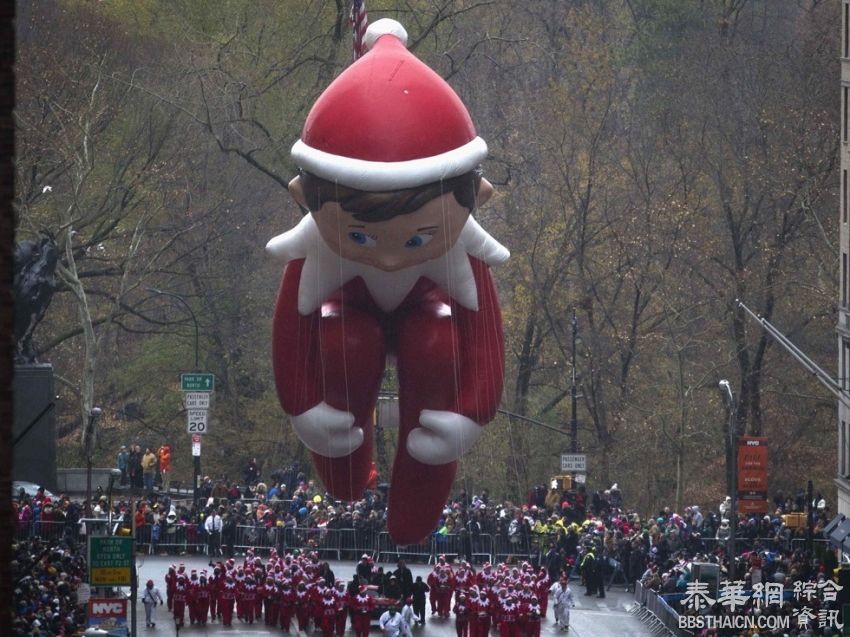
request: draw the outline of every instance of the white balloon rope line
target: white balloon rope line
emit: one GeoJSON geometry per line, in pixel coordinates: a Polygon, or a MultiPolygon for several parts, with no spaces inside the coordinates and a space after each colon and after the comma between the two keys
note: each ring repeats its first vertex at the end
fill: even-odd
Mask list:
{"type": "MultiPolygon", "coordinates": [[[[452,220],[449,218],[448,203],[444,197],[443,181],[441,179],[441,214],[443,221],[444,233],[443,231],[444,253],[443,257],[447,273],[446,279],[448,288],[447,292],[449,297],[447,301],[451,309],[454,297],[454,279],[452,271],[452,263],[448,256],[450,248],[448,231],[452,220]]],[[[451,335],[452,359],[452,371],[454,387],[455,403],[459,406],[459,398],[460,384],[459,373],[460,347],[457,316],[455,311],[451,311],[449,319],[452,327],[451,335]]],[[[463,448],[462,433],[461,440],[455,441],[456,448],[455,452],[458,457],[458,468],[462,467],[462,459],[459,454],[463,448]]],[[[456,406],[452,405],[447,411],[450,411],[456,406]]],[[[450,196],[454,197],[453,191],[450,196]]]]}
{"type": "MultiPolygon", "coordinates": [[[[342,360],[346,399],[346,411],[352,414],[351,408],[348,373],[347,352],[345,302],[345,296],[340,287],[340,311],[342,360]]],[[[341,215],[337,214],[337,245],[342,246],[341,215]]],[[[353,463],[349,453],[348,471],[349,473],[349,492],[353,481],[353,463]]],[[[342,256],[337,254],[337,270],[339,281],[342,282],[342,256]]],[[[335,197],[338,203],[338,182],[335,182],[335,197]]],[[[367,423],[362,423],[364,430],[364,440],[365,438],[365,428],[367,423]]],[[[331,464],[331,477],[333,473],[332,462],[331,464]]],[[[339,210],[342,212],[341,205],[339,210]]]]}

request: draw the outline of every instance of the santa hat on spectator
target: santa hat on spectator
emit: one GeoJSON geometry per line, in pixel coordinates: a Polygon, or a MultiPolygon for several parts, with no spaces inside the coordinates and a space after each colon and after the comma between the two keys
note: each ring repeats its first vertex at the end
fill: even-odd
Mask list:
{"type": "Polygon", "coordinates": [[[292,156],[301,168],[321,178],[364,191],[385,191],[409,188],[459,176],[477,167],[487,154],[487,144],[477,135],[469,113],[458,96],[443,79],[406,49],[407,34],[402,25],[392,19],[381,19],[368,26],[364,41],[368,52],[339,75],[316,101],[306,119],[301,138],[292,148],[292,156]]]}

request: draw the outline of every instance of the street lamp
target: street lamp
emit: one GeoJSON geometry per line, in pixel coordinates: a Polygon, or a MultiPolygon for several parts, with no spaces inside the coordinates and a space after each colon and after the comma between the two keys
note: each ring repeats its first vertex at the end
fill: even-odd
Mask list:
{"type": "Polygon", "coordinates": [[[85,433],[86,437],[85,451],[86,455],[87,469],[86,506],[86,515],[90,518],[92,510],[91,506],[92,476],[92,451],[95,421],[101,415],[102,411],[100,407],[92,407],[89,413],[89,417],[85,433]]]}
{"type": "Polygon", "coordinates": [[[117,467],[110,470],[107,492],[109,512],[108,513],[108,525],[107,535],[111,535],[112,533],[111,529],[113,528],[112,522],[113,508],[113,492],[115,481],[120,480],[121,472],[117,467]]]}
{"type": "Polygon", "coordinates": [[[182,304],[189,313],[193,321],[195,334],[194,345],[194,358],[195,362],[194,367],[194,371],[199,371],[199,330],[196,316],[191,307],[184,297],[172,292],[150,287],[145,287],[146,290],[156,295],[167,296],[176,300],[182,304]]]}
{"type": "Polygon", "coordinates": [[[735,571],[735,541],[737,522],[737,403],[734,393],[728,380],[721,379],[718,386],[728,413],[729,421],[728,427],[731,452],[731,486],[729,518],[730,522],[730,535],[728,541],[729,567],[728,573],[730,581],[734,581],[735,571]]]}

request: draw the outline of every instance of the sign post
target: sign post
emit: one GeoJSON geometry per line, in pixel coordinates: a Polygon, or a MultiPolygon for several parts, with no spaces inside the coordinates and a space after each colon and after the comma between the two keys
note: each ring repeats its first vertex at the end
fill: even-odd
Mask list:
{"type": "Polygon", "coordinates": [[[89,583],[92,587],[99,586],[131,586],[134,537],[108,536],[88,536],[88,557],[89,583]]]}
{"type": "Polygon", "coordinates": [[[187,431],[192,437],[193,475],[193,501],[196,509],[198,505],[198,495],[200,476],[201,435],[208,432],[209,425],[208,414],[210,406],[210,398],[215,386],[215,374],[198,372],[180,374],[181,389],[184,393],[184,401],[187,417],[187,431]]]}
{"type": "Polygon", "coordinates": [[[207,432],[208,420],[208,409],[187,409],[187,431],[191,434],[204,434],[207,432]]]}
{"type": "Polygon", "coordinates": [[[123,598],[90,598],[87,605],[88,611],[88,623],[89,627],[96,627],[102,630],[108,630],[127,626],[127,599],[123,598]]]}
{"type": "Polygon", "coordinates": [[[765,514],[769,512],[768,492],[768,457],[767,438],[759,437],[739,436],[737,442],[737,490],[738,512],[765,514]]]}
{"type": "Polygon", "coordinates": [[[184,392],[210,392],[214,391],[214,375],[210,373],[181,373],[181,390],[184,392]]]}
{"type": "Polygon", "coordinates": [[[587,470],[586,465],[586,454],[566,453],[561,453],[561,472],[575,472],[586,473],[587,470]]]}

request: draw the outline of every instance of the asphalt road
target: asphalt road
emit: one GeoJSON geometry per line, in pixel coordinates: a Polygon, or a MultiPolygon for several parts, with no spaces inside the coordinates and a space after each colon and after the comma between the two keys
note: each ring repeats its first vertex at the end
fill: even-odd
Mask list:
{"type": "MultiPolygon", "coordinates": [[[[571,615],[570,637],[646,637],[649,633],[646,627],[628,612],[633,600],[632,594],[626,594],[620,586],[609,591],[605,599],[584,596],[583,589],[573,582],[576,606],[571,615]]],[[[138,556],[137,561],[140,585],[152,578],[164,596],[165,589],[164,576],[169,564],[179,562],[185,563],[188,570],[206,568],[209,560],[202,556],[138,556]]],[[[185,637],[231,635],[283,635],[281,628],[269,629],[262,624],[240,625],[236,619],[232,627],[226,628],[217,623],[210,623],[205,627],[189,626],[187,617],[187,624],[180,632],[185,637]]],[[[155,628],[145,628],[144,606],[139,602],[137,606],[137,634],[141,637],[177,637],[175,626],[165,606],[157,607],[157,622],[155,628]]],[[[456,637],[453,619],[429,618],[425,626],[413,629],[414,635],[424,637],[456,637]]],[[[356,562],[344,562],[330,561],[331,567],[337,577],[348,579],[355,573],[356,562]]],[[[542,626],[541,635],[565,635],[555,630],[550,603],[548,615],[542,626]]],[[[408,564],[414,576],[421,575],[425,579],[431,567],[426,564],[408,564]]],[[[373,635],[379,635],[379,630],[373,629],[373,635]]],[[[390,563],[383,568],[395,568],[390,563]]],[[[292,636],[298,635],[293,628],[292,636]]]]}

